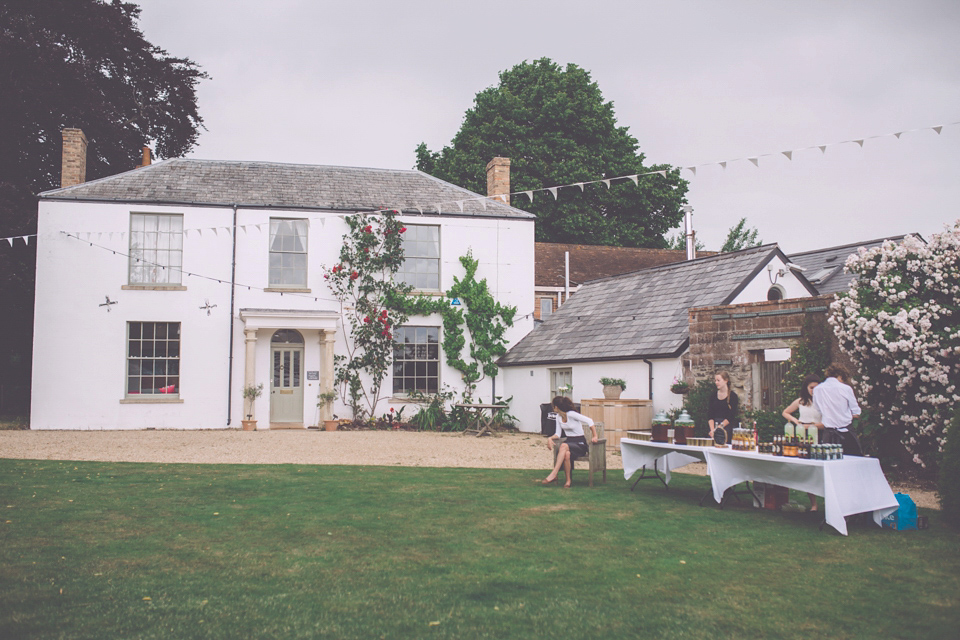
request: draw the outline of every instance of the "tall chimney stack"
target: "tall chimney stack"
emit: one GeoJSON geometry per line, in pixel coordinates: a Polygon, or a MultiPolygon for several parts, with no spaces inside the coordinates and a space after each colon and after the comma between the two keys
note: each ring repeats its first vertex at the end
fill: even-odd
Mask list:
{"type": "Polygon", "coordinates": [[[73,128],[65,128],[62,132],[63,145],[62,158],[61,188],[77,185],[85,182],[86,160],[88,141],[82,130],[73,128]]]}
{"type": "Polygon", "coordinates": [[[685,240],[687,260],[692,260],[696,258],[696,247],[695,232],[693,226],[693,208],[689,205],[684,205],[680,207],[684,214],[685,240]]]}
{"type": "Polygon", "coordinates": [[[150,165],[152,161],[152,156],[150,148],[147,146],[142,146],[142,163],[138,167],[145,167],[150,165]]]}
{"type": "Polygon", "coordinates": [[[495,157],[486,165],[487,179],[487,193],[488,197],[495,197],[506,204],[510,205],[510,159],[502,157],[495,157]]]}

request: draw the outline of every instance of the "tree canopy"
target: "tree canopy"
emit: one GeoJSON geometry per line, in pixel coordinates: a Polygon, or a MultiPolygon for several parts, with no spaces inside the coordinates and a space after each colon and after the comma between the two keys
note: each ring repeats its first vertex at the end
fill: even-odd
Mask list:
{"type": "MultiPolygon", "coordinates": [[[[207,75],[189,59],[172,57],[146,40],[136,24],[140,11],[136,4],[95,0],[6,0],[0,6],[0,237],[34,234],[37,211],[36,193],[60,186],[62,128],[82,128],[89,142],[86,170],[87,180],[127,171],[138,166],[144,144],[153,146],[159,157],[183,156],[194,146],[203,123],[197,109],[196,85],[207,75]]],[[[9,387],[5,397],[28,398],[26,393],[16,393],[30,378],[35,243],[25,247],[18,240],[15,246],[0,246],[0,296],[7,312],[0,315],[0,384],[9,387]]],[[[24,407],[0,407],[21,412],[24,407]]]]}
{"type": "Polygon", "coordinates": [[[537,214],[537,241],[665,248],[664,234],[679,224],[688,183],[679,176],[679,169],[666,164],[646,165],[637,140],[615,121],[613,103],[604,101],[601,91],[588,72],[572,63],[563,68],[547,58],[523,63],[500,73],[500,85],[479,92],[450,145],[433,153],[422,142],[416,150],[418,169],[473,191],[486,194],[486,164],[497,155],[511,159],[511,188],[514,192],[663,170],[668,174],[641,176],[637,185],[631,180],[615,181],[608,188],[600,184],[562,189],[556,199],[548,194],[530,203],[526,196],[515,196],[510,204],[537,214]]]}
{"type": "Polygon", "coordinates": [[[746,218],[742,218],[728,230],[728,234],[720,250],[721,253],[732,252],[761,245],[763,240],[758,239],[758,230],[755,228],[750,228],[746,227],[746,218]]]}
{"type": "Polygon", "coordinates": [[[59,186],[62,128],[83,128],[89,142],[86,177],[93,179],[136,168],[144,145],[153,144],[158,157],[177,157],[186,154],[195,144],[203,121],[197,110],[196,85],[207,75],[190,59],[172,57],[146,40],[136,24],[141,9],[132,3],[91,0],[16,0],[0,4],[0,75],[3,79],[0,109],[0,180],[37,192],[59,186]]]}

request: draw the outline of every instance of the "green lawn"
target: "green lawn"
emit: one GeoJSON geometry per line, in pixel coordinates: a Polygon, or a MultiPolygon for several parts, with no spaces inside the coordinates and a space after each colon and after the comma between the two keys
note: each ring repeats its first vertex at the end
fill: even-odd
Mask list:
{"type": "Polygon", "coordinates": [[[633,494],[619,472],[609,474],[607,483],[590,490],[581,471],[572,490],[534,485],[538,471],[305,466],[178,465],[0,460],[0,638],[637,638],[956,638],[960,625],[960,536],[931,511],[928,531],[894,532],[860,524],[851,525],[849,538],[817,529],[816,516],[697,505],[710,480],[676,473],[670,490],[643,481],[633,494]]]}

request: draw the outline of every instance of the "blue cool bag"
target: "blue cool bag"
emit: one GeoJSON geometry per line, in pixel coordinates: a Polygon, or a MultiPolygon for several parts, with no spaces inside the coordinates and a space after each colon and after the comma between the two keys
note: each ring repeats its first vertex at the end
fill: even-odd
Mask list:
{"type": "Polygon", "coordinates": [[[886,517],[882,520],[882,526],[896,530],[900,530],[917,529],[917,509],[915,504],[908,494],[898,493],[895,496],[899,504],[898,509],[886,517]]]}

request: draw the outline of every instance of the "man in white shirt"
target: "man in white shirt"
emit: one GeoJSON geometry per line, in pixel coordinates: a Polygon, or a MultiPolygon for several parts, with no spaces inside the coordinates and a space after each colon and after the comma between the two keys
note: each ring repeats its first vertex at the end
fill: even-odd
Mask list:
{"type": "Polygon", "coordinates": [[[862,450],[856,435],[851,428],[853,419],[862,413],[854,394],[853,389],[849,386],[850,374],[842,365],[833,363],[825,371],[826,380],[815,387],[813,393],[813,405],[820,413],[822,417],[821,421],[825,427],[823,442],[830,444],[842,444],[844,455],[862,456],[862,450]]]}

